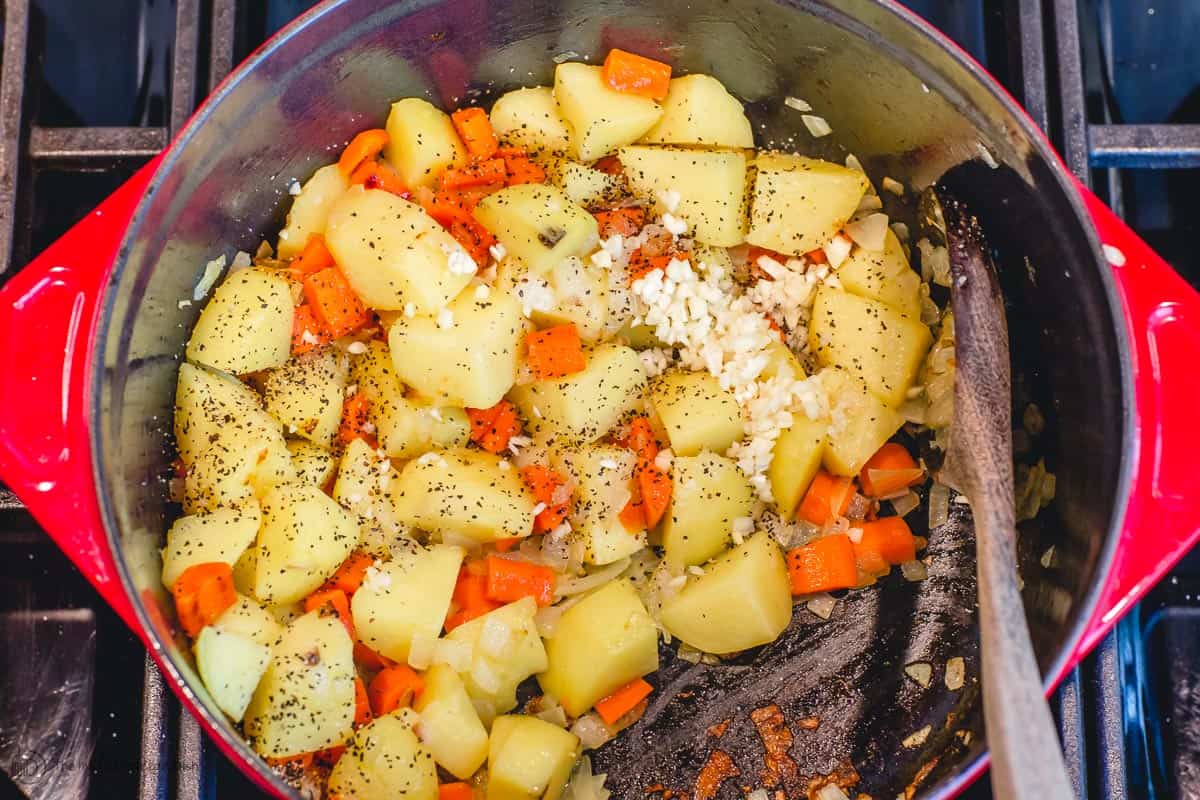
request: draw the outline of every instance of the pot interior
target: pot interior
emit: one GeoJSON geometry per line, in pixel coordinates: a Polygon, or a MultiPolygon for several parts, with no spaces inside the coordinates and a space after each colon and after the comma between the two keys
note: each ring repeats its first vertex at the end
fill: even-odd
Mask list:
{"type": "MultiPolygon", "coordinates": [[[[255,248],[282,225],[291,181],[330,161],[353,132],[382,124],[390,101],[416,94],[450,109],[519,86],[551,83],[555,57],[597,60],[614,45],[671,61],[677,72],[712,73],[746,103],[760,141],[839,161],[855,153],[877,184],[886,175],[921,188],[942,178],[976,208],[995,249],[1007,295],[1014,364],[1014,425],[1035,401],[1046,423],[1021,461],[1043,459],[1057,477],[1057,500],[1020,534],[1026,610],[1042,665],[1047,670],[1063,657],[1105,565],[1106,546],[1121,511],[1125,350],[1097,247],[1061,172],[1023,118],[918,24],[871,0],[705,0],[528,2],[343,0],[322,6],[234,74],[175,143],[133,223],[112,279],[95,357],[95,448],[106,519],[133,594],[156,599],[153,615],[173,613],[159,583],[161,537],[177,508],[167,505],[165,481],[173,454],[170,427],[176,371],[201,304],[185,304],[210,258],[255,248]],[[801,97],[830,122],[834,134],[815,140],[783,100],[801,97]]],[[[667,646],[653,704],[638,725],[593,755],[616,797],[636,797],[654,789],[692,793],[697,774],[717,749],[728,753],[739,774],[722,785],[718,797],[741,797],[741,787],[778,787],[797,797],[839,774],[873,797],[893,797],[911,785],[934,797],[953,791],[984,749],[980,713],[972,530],[966,505],[953,504],[950,523],[930,533],[929,580],[908,584],[897,575],[842,600],[827,623],[800,607],[781,641],[713,667],[679,661],[667,646]],[[945,662],[956,655],[966,659],[966,685],[954,692],[944,686],[945,662]],[[932,680],[925,688],[904,674],[914,661],[932,665],[932,680]]],[[[230,745],[263,768],[211,702],[180,642],[161,635],[174,672],[196,693],[230,745]]]]}

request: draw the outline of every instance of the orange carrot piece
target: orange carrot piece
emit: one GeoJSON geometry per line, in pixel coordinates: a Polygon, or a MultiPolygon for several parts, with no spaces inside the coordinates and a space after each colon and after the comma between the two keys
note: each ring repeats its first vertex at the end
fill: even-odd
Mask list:
{"type": "Polygon", "coordinates": [[[388,143],[389,137],[385,129],[369,129],[359,133],[351,140],[339,158],[338,165],[339,170],[346,176],[350,176],[363,161],[373,159],[381,153],[388,143]]]}
{"type": "Polygon", "coordinates": [[[593,214],[598,223],[600,238],[605,239],[615,234],[627,237],[635,235],[645,225],[645,209],[638,207],[624,207],[598,211],[593,214]]]}
{"type": "Polygon", "coordinates": [[[657,100],[665,99],[669,90],[672,69],[668,64],[631,53],[614,47],[606,57],[602,70],[604,80],[608,87],[616,91],[634,94],[657,100]]]}
{"type": "Polygon", "coordinates": [[[308,752],[290,756],[276,757],[266,757],[265,759],[268,764],[272,766],[286,766],[294,764],[301,770],[307,770],[311,765],[316,754],[315,752],[308,752]]]}
{"type": "Polygon", "coordinates": [[[489,159],[496,153],[499,144],[487,114],[483,109],[476,107],[459,109],[451,114],[451,119],[456,130],[471,157],[477,159],[489,159]]]}
{"type": "MultiPolygon", "coordinates": [[[[314,752],[314,757],[317,762],[326,766],[331,767],[336,764],[347,748],[345,745],[336,745],[314,752]]],[[[331,798],[327,800],[335,800],[339,796],[335,795],[331,798]]]]}
{"type": "Polygon", "coordinates": [[[350,175],[349,180],[351,185],[362,185],[367,189],[380,189],[404,198],[410,197],[410,192],[400,176],[389,164],[372,159],[363,161],[350,175]]]}
{"type": "Polygon", "coordinates": [[[669,505],[672,492],[672,482],[669,476],[652,463],[640,464],[637,470],[638,483],[641,494],[644,515],[647,528],[652,528],[657,525],[665,513],[669,505]]]}
{"type": "Polygon", "coordinates": [[[647,681],[639,677],[618,689],[606,697],[596,702],[594,708],[607,725],[612,725],[634,708],[653,692],[653,688],[647,681]]]}
{"type": "Polygon", "coordinates": [[[819,470],[809,486],[797,510],[799,516],[815,525],[822,526],[837,516],[845,516],[854,493],[854,485],[851,479],[832,475],[824,470],[819,470]]]}
{"type": "Polygon", "coordinates": [[[597,160],[592,166],[592,168],[599,171],[612,176],[619,176],[623,174],[623,166],[617,155],[610,155],[597,160]]]}
{"type": "Polygon", "coordinates": [[[631,533],[639,533],[643,531],[647,528],[643,502],[639,501],[630,500],[626,505],[619,513],[618,518],[624,528],[631,533]]]}
{"type": "Polygon", "coordinates": [[[396,662],[376,652],[366,645],[360,642],[355,642],[353,652],[353,658],[355,662],[364,668],[371,671],[378,671],[395,665],[396,662]]]}
{"type": "Polygon", "coordinates": [[[508,178],[507,168],[504,159],[492,158],[486,160],[478,161],[463,167],[446,169],[441,175],[441,188],[446,189],[456,189],[488,185],[503,186],[508,178]]]}
{"type": "Polygon", "coordinates": [[[508,552],[515,548],[521,542],[524,537],[510,537],[496,540],[492,544],[497,552],[508,552]]]}
{"type": "Polygon", "coordinates": [[[806,545],[793,549],[788,554],[787,561],[793,596],[854,587],[857,583],[857,570],[853,545],[846,534],[835,534],[820,538],[806,545]]]}
{"type": "Polygon", "coordinates": [[[564,502],[555,502],[555,496],[566,483],[566,478],[557,472],[545,466],[533,464],[521,469],[521,477],[530,488],[536,500],[546,507],[534,517],[534,533],[547,533],[562,523],[570,512],[572,503],[570,494],[564,502]]]}
{"type": "Polygon", "coordinates": [[[827,257],[823,249],[818,248],[805,253],[805,258],[814,264],[826,264],[828,261],[827,257]]]}
{"type": "Polygon", "coordinates": [[[546,174],[544,169],[525,155],[518,156],[505,156],[503,160],[507,171],[506,185],[511,186],[523,184],[542,184],[546,182],[546,174]]]}
{"type": "Polygon", "coordinates": [[[853,548],[861,561],[864,553],[876,553],[885,562],[890,565],[897,565],[916,559],[917,542],[904,518],[892,516],[861,524],[862,534],[859,542],[853,548]]]}
{"type": "Polygon", "coordinates": [[[439,789],[438,800],[472,800],[473,795],[470,784],[463,782],[453,782],[439,785],[439,789]]]}
{"type": "Polygon", "coordinates": [[[377,716],[382,716],[402,707],[408,706],[416,696],[420,694],[424,687],[423,680],[415,671],[406,665],[398,664],[380,671],[372,680],[368,688],[368,695],[372,712],[377,716]]]}
{"type": "Polygon", "coordinates": [[[628,434],[621,444],[631,450],[642,459],[652,461],[657,457],[659,450],[659,444],[648,419],[643,416],[638,416],[631,421],[628,434]]]}
{"type": "Polygon", "coordinates": [[[373,717],[366,687],[361,678],[356,676],[354,681],[355,697],[355,708],[354,725],[358,727],[369,723],[373,717]]]}
{"type": "Polygon", "coordinates": [[[646,255],[644,248],[639,248],[630,255],[628,266],[629,280],[630,284],[657,269],[665,272],[674,255],[669,253],[651,256],[646,255]]]}
{"type": "Polygon", "coordinates": [[[338,431],[338,441],[345,446],[357,438],[368,438],[366,427],[369,423],[369,416],[370,404],[364,392],[357,392],[344,400],[341,418],[338,431]]]}
{"type": "Polygon", "coordinates": [[[305,353],[329,343],[332,339],[323,329],[309,305],[305,304],[296,307],[294,314],[292,338],[292,354],[297,355],[305,353]]]}
{"type": "Polygon", "coordinates": [[[326,246],[324,238],[321,234],[310,234],[301,252],[293,258],[289,265],[289,270],[296,278],[301,280],[305,277],[326,268],[334,266],[335,262],[333,256],[326,246]]]}
{"type": "Polygon", "coordinates": [[[487,558],[487,597],[492,601],[504,604],[517,601],[526,596],[532,597],[539,606],[548,606],[553,602],[555,577],[553,571],[547,567],[526,562],[507,559],[490,554],[487,558]]]}
{"type": "Polygon", "coordinates": [[[586,360],[576,326],[572,322],[531,333],[526,337],[527,361],[535,377],[540,380],[554,379],[582,371],[586,366],[586,360]]]}
{"type": "Polygon", "coordinates": [[[349,598],[356,592],[364,580],[367,568],[374,564],[375,556],[359,551],[354,551],[347,558],[325,584],[326,588],[341,589],[349,598]]]}
{"type": "Polygon", "coordinates": [[[495,406],[485,409],[465,408],[471,425],[470,440],[476,442],[483,449],[494,454],[499,454],[508,448],[510,439],[520,433],[521,427],[515,405],[507,400],[501,400],[495,406]]]}
{"type": "Polygon", "coordinates": [[[306,277],[304,281],[304,294],[316,317],[331,337],[336,338],[352,332],[370,323],[371,316],[340,270],[335,267],[329,267],[306,277]]]}
{"type": "Polygon", "coordinates": [[[224,562],[207,562],[188,567],[177,579],[172,589],[177,614],[181,627],[190,637],[195,638],[203,627],[212,623],[236,602],[237,596],[234,586],[231,566],[224,562]]]}
{"type": "Polygon", "coordinates": [[[901,444],[889,442],[883,445],[865,464],[859,475],[859,482],[864,495],[874,498],[889,496],[923,480],[925,474],[906,449],[901,444]]]}
{"type": "Polygon", "coordinates": [[[346,593],[339,589],[332,588],[328,589],[322,587],[304,598],[303,606],[306,613],[315,610],[331,608],[337,615],[349,634],[353,642],[355,634],[349,602],[346,593]]]}
{"type": "Polygon", "coordinates": [[[479,561],[482,571],[477,574],[472,572],[473,562],[461,570],[452,595],[452,602],[457,608],[446,620],[445,627],[447,631],[498,608],[500,604],[493,602],[487,595],[486,565],[479,561]]]}

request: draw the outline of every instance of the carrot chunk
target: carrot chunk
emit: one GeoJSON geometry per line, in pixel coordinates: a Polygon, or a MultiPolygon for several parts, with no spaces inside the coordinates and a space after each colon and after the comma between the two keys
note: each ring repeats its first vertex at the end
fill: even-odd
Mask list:
{"type": "Polygon", "coordinates": [[[349,602],[346,593],[339,589],[329,588],[321,588],[304,598],[303,606],[306,613],[314,610],[331,609],[337,615],[353,641],[355,638],[355,634],[349,602]]]}
{"type": "Polygon", "coordinates": [[[471,163],[463,167],[446,169],[441,175],[441,185],[443,189],[456,189],[492,185],[497,187],[502,186],[506,183],[508,176],[506,165],[504,159],[493,158],[471,163]]]}
{"type": "Polygon", "coordinates": [[[368,688],[368,695],[372,712],[377,716],[382,716],[402,707],[408,706],[416,696],[420,694],[424,687],[423,679],[407,665],[398,664],[380,671],[371,682],[368,688]]]}
{"type": "Polygon", "coordinates": [[[653,692],[653,688],[647,681],[639,677],[615,691],[595,704],[595,709],[607,725],[611,725],[631,711],[653,692]]]}
{"type": "Polygon", "coordinates": [[[195,638],[203,627],[212,623],[236,602],[237,596],[234,586],[231,566],[224,562],[207,562],[188,567],[177,579],[172,589],[180,625],[189,636],[195,638]]]}
{"type": "Polygon", "coordinates": [[[515,548],[521,542],[524,537],[510,537],[496,540],[492,544],[497,552],[508,552],[515,548]]]}
{"type": "Polygon", "coordinates": [[[353,595],[360,587],[365,577],[367,569],[374,564],[375,556],[359,551],[355,551],[347,558],[325,584],[326,588],[338,589],[344,592],[348,597],[353,595]]]}
{"type": "Polygon", "coordinates": [[[508,448],[511,438],[520,433],[521,427],[515,406],[509,400],[502,400],[488,409],[465,408],[471,426],[470,439],[478,444],[486,451],[498,454],[508,448]]]}
{"type": "Polygon", "coordinates": [[[472,800],[473,795],[470,784],[463,782],[453,782],[439,785],[439,791],[438,800],[472,800]]]}
{"type": "Polygon", "coordinates": [[[336,338],[354,331],[368,324],[371,320],[371,316],[340,270],[335,267],[328,267],[306,277],[304,281],[304,294],[316,317],[331,337],[336,338]]]}
{"type": "Polygon", "coordinates": [[[923,480],[924,472],[904,447],[897,443],[890,442],[883,445],[865,464],[859,475],[859,481],[864,495],[874,498],[887,497],[923,480]]]}
{"type": "Polygon", "coordinates": [[[363,161],[375,158],[388,145],[389,137],[385,129],[369,129],[358,134],[351,140],[339,158],[338,165],[339,170],[346,176],[350,176],[363,161]]]}
{"type": "Polygon", "coordinates": [[[331,337],[326,333],[308,304],[297,306],[294,313],[292,340],[292,355],[299,355],[325,345],[332,341],[331,337]]]}
{"type": "Polygon", "coordinates": [[[376,652],[361,642],[355,642],[353,652],[353,658],[355,662],[364,668],[371,671],[378,671],[395,665],[394,661],[376,652]]]}
{"type": "Polygon", "coordinates": [[[389,165],[374,159],[370,159],[362,162],[349,177],[350,185],[361,185],[368,189],[379,189],[407,199],[411,194],[399,174],[389,165]]]}
{"type": "Polygon", "coordinates": [[[672,493],[672,483],[670,477],[652,463],[638,465],[637,475],[647,529],[652,528],[658,524],[669,506],[672,493]]]}
{"type": "Polygon", "coordinates": [[[657,100],[665,99],[669,90],[672,71],[670,65],[615,48],[608,53],[602,69],[602,75],[606,84],[613,90],[642,96],[657,100]]]}
{"type": "Polygon", "coordinates": [[[540,380],[554,379],[582,371],[587,366],[577,328],[572,322],[531,333],[526,337],[527,353],[527,361],[535,377],[540,380]]]}
{"type": "Polygon", "coordinates": [[[636,235],[645,224],[645,209],[638,207],[625,207],[594,212],[594,216],[598,222],[600,238],[605,239],[615,234],[627,237],[636,235]]]}
{"type": "Polygon", "coordinates": [[[630,500],[626,505],[619,513],[618,518],[624,528],[628,531],[635,534],[642,532],[647,528],[644,506],[641,501],[630,500]]]}
{"type": "Polygon", "coordinates": [[[356,676],[354,681],[355,697],[355,708],[354,725],[358,727],[369,723],[373,717],[369,698],[366,687],[361,678],[356,676]]]}
{"type": "Polygon", "coordinates": [[[298,255],[293,258],[289,265],[289,271],[298,279],[302,279],[306,276],[335,265],[333,256],[327,247],[323,236],[319,234],[311,234],[306,241],[304,247],[298,255]]]}
{"type": "Polygon", "coordinates": [[[609,155],[597,160],[592,166],[592,168],[609,175],[614,176],[621,176],[623,173],[623,167],[617,155],[609,155]]]}
{"type": "Polygon", "coordinates": [[[476,159],[489,159],[496,153],[499,144],[487,114],[483,109],[476,107],[459,109],[451,114],[451,119],[470,156],[476,159]]]}
{"type": "Polygon", "coordinates": [[[823,526],[837,516],[845,516],[854,493],[854,485],[852,479],[834,476],[824,470],[818,470],[797,510],[799,516],[815,525],[823,526]]]}
{"type": "Polygon", "coordinates": [[[834,534],[816,540],[808,544],[788,551],[787,562],[793,596],[854,587],[857,583],[857,569],[853,545],[846,534],[834,534]]]}
{"type": "Polygon", "coordinates": [[[473,572],[470,565],[461,569],[452,596],[452,603],[457,609],[448,616],[444,626],[447,631],[498,608],[500,604],[493,601],[487,596],[487,586],[486,567],[480,563],[484,570],[478,573],[473,572]]]}
{"type": "Polygon", "coordinates": [[[559,473],[545,466],[535,464],[521,468],[521,477],[530,488],[536,501],[546,507],[534,517],[534,533],[547,533],[562,523],[570,512],[571,506],[571,495],[567,494],[566,499],[556,503],[560,490],[566,483],[566,478],[559,473]]]}
{"type": "Polygon", "coordinates": [[[657,269],[665,272],[674,256],[671,252],[652,256],[646,254],[644,247],[636,250],[630,254],[628,265],[628,272],[630,284],[646,276],[657,269]]]}
{"type": "Polygon", "coordinates": [[[517,156],[505,156],[503,160],[507,171],[507,178],[506,185],[511,186],[523,184],[541,184],[546,182],[546,174],[543,168],[524,155],[517,156]]]}
{"type": "Polygon", "coordinates": [[[355,439],[363,438],[371,442],[367,430],[370,406],[369,401],[363,392],[357,392],[344,400],[341,418],[338,431],[338,441],[346,446],[355,439]]]}
{"type": "Polygon", "coordinates": [[[506,559],[491,554],[487,559],[486,593],[490,600],[503,604],[517,601],[526,596],[532,597],[539,606],[548,606],[554,601],[554,572],[547,567],[526,562],[506,559]]]}
{"type": "Polygon", "coordinates": [[[854,550],[859,560],[872,560],[866,553],[874,554],[888,565],[897,565],[916,559],[917,542],[904,518],[892,516],[861,524],[862,534],[859,542],[854,544],[854,550]]]}

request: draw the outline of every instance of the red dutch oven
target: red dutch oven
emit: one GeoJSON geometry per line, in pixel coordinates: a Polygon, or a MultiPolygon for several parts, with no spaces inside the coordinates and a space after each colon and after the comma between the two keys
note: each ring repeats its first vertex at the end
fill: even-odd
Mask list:
{"type": "MultiPolygon", "coordinates": [[[[289,183],[331,160],[354,131],[381,124],[390,100],[418,94],[451,108],[516,86],[551,83],[555,56],[595,59],[615,45],[667,60],[680,72],[711,72],[743,100],[761,141],[789,146],[790,136],[832,159],[854,152],[877,181],[886,174],[921,188],[940,180],[973,205],[998,252],[1012,336],[1016,412],[1036,401],[1047,422],[1032,447],[1058,477],[1056,501],[1020,533],[1025,607],[1048,691],[1196,541],[1200,525],[1190,428],[1200,355],[1200,300],[1179,276],[1069,174],[1030,119],[985,72],[946,38],[891,0],[569,0],[329,1],[308,12],[258,50],[218,88],[164,152],[0,290],[0,476],[146,645],[180,698],[224,752],[265,790],[281,797],[297,795],[248,748],[210,699],[195,671],[159,581],[161,536],[170,521],[164,481],[173,453],[170,425],[177,368],[201,303],[186,304],[209,258],[253,249],[283,221],[289,183]],[[813,141],[783,99],[802,97],[830,121],[835,135],[813,141]]],[[[831,775],[877,797],[909,788],[938,799],[954,796],[986,768],[986,747],[981,732],[970,510],[955,503],[949,522],[931,534],[929,579],[916,584],[893,579],[845,597],[827,623],[801,610],[781,641],[717,666],[697,666],[665,654],[655,699],[639,724],[593,755],[617,798],[691,788],[705,759],[721,748],[741,773],[718,796],[741,797],[740,785],[777,787],[796,797],[831,775]],[[902,665],[921,659],[939,666],[955,654],[965,657],[968,679],[961,691],[917,687],[902,677],[902,665]],[[931,733],[918,741],[908,736],[928,725],[931,733]]]]}

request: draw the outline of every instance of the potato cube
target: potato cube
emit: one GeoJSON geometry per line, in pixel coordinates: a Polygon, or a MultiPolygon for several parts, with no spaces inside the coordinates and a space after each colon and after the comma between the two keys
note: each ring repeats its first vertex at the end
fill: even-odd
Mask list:
{"type": "Polygon", "coordinates": [[[325,486],[335,475],[337,467],[337,458],[330,450],[305,440],[288,440],[287,448],[290,453],[297,477],[300,482],[316,486],[320,488],[325,486]]]}
{"type": "Polygon", "coordinates": [[[910,266],[902,246],[893,232],[889,229],[885,236],[885,245],[882,251],[873,252],[859,246],[855,247],[848,258],[838,267],[837,277],[846,291],[865,298],[873,299],[897,309],[903,314],[914,319],[920,319],[920,277],[910,266]]]}
{"type": "Polygon", "coordinates": [[[924,324],[879,301],[864,298],[827,286],[821,286],[814,301],[808,346],[823,366],[838,366],[864,382],[884,403],[893,408],[903,403],[931,343],[931,334],[924,324]]]}
{"type": "Polygon", "coordinates": [[[473,213],[478,222],[494,234],[510,256],[517,259],[536,274],[545,275],[569,256],[586,254],[596,245],[598,226],[595,218],[580,206],[570,200],[563,191],[552,186],[528,183],[507,187],[489,195],[479,202],[473,213]]]}
{"type": "Polygon", "coordinates": [[[751,515],[754,502],[754,492],[749,482],[731,458],[709,452],[702,452],[696,456],[676,457],[672,469],[672,492],[670,505],[662,523],[662,538],[666,559],[679,567],[702,563],[721,552],[730,542],[734,519],[751,515]]]}
{"type": "Polygon", "coordinates": [[[651,99],[628,93],[618,92],[608,87],[601,74],[601,67],[579,63],[567,62],[558,65],[555,71],[554,93],[560,112],[570,131],[571,149],[573,157],[580,161],[591,162],[611,153],[623,146],[634,142],[651,129],[662,115],[662,107],[651,99]]]}
{"type": "Polygon", "coordinates": [[[176,519],[168,531],[163,556],[162,582],[169,590],[181,574],[189,567],[197,564],[221,561],[231,565],[235,564],[243,552],[254,543],[261,521],[261,515],[257,503],[251,501],[239,508],[219,508],[209,513],[184,516],[176,519]]]}
{"type": "Polygon", "coordinates": [[[273,488],[264,497],[262,505],[262,525],[258,536],[255,581],[255,594],[260,601],[270,604],[296,602],[320,586],[342,563],[358,543],[359,531],[354,519],[333,500],[315,486],[293,483],[273,488]]]}
{"type": "Polygon", "coordinates": [[[500,457],[485,452],[460,448],[431,453],[409,462],[392,485],[393,500],[399,518],[412,526],[436,533],[458,533],[485,543],[506,538],[527,536],[532,532],[534,499],[514,468],[502,469],[500,457]]]}
{"type": "Polygon", "coordinates": [[[395,166],[407,186],[411,188],[430,185],[444,168],[461,166],[467,162],[467,154],[448,115],[425,100],[411,97],[393,103],[386,124],[389,141],[384,153],[388,162],[395,166]]]}
{"type": "Polygon", "coordinates": [[[690,150],[672,147],[631,146],[620,149],[620,159],[631,190],[637,195],[654,200],[657,213],[667,211],[661,200],[661,194],[670,191],[678,192],[680,198],[674,215],[686,222],[695,241],[718,247],[731,247],[742,243],[746,237],[746,158],[743,153],[690,150]]]}
{"type": "Polygon", "coordinates": [[[768,152],[758,154],[755,164],[757,169],[751,207],[750,228],[745,240],[751,244],[791,255],[800,255],[828,244],[855,211],[870,182],[863,172],[829,162],[791,154],[768,152]]]}
{"type": "Polygon", "coordinates": [[[545,86],[512,90],[498,98],[491,108],[490,118],[493,129],[502,144],[523,149],[532,154],[555,153],[565,153],[569,148],[570,131],[560,115],[552,89],[545,86]]]}
{"type": "Polygon", "coordinates": [[[781,433],[774,446],[771,464],[767,472],[778,513],[786,522],[793,519],[796,508],[820,466],[824,452],[826,435],[829,425],[828,419],[813,420],[798,411],[793,413],[793,424],[781,433]]]}
{"type": "Polygon", "coordinates": [[[262,440],[282,444],[280,425],[264,411],[261,399],[255,391],[234,377],[184,362],[179,369],[176,393],[174,427],[176,442],[183,462],[190,465],[200,453],[219,440],[262,440]]]}
{"type": "Polygon", "coordinates": [[[445,545],[434,545],[424,548],[414,543],[410,549],[393,551],[391,561],[376,563],[371,581],[366,579],[352,597],[352,613],[358,638],[374,651],[401,663],[407,662],[413,638],[434,639],[439,635],[448,612],[452,595],[464,554],[462,548],[445,545]]]}
{"type": "Polygon", "coordinates": [[[734,549],[704,567],[704,574],[690,579],[680,592],[664,604],[662,611],[663,624],[670,633],[703,652],[721,654],[736,652],[771,642],[779,636],[791,621],[792,599],[785,559],[779,546],[767,532],[759,532],[734,549]]]}
{"type": "Polygon", "coordinates": [[[458,674],[449,665],[437,663],[423,673],[424,688],[413,703],[413,708],[421,717],[421,736],[423,744],[438,764],[459,779],[468,780],[487,758],[489,737],[458,674]]]}
{"type": "Polygon", "coordinates": [[[233,634],[267,646],[272,649],[282,633],[282,628],[273,615],[262,606],[247,596],[239,594],[234,604],[227,609],[211,626],[223,632],[233,634]]]}
{"type": "Polygon", "coordinates": [[[468,647],[471,654],[466,669],[460,670],[460,676],[484,723],[490,725],[496,713],[503,713],[517,706],[516,691],[518,685],[533,674],[544,671],[547,667],[546,651],[533,619],[538,607],[532,597],[525,597],[456,627],[445,638],[468,647]],[[501,640],[504,646],[497,650],[492,639],[501,640]]]}
{"type": "Polygon", "coordinates": [[[330,446],[340,425],[348,368],[347,359],[334,348],[325,348],[294,357],[280,367],[269,371],[264,380],[264,394],[266,410],[281,424],[292,433],[320,445],[330,446]]]}
{"type": "Polygon", "coordinates": [[[280,273],[250,267],[228,274],[218,286],[199,316],[186,349],[187,359],[230,373],[241,374],[281,366],[290,356],[294,310],[289,282],[280,273]]]}
{"type": "Polygon", "coordinates": [[[280,259],[290,259],[299,254],[312,234],[324,234],[331,205],[349,188],[348,177],[342,173],[337,164],[330,164],[316,170],[310,179],[304,183],[299,194],[293,201],[287,217],[285,227],[279,234],[277,254],[280,259]]]}
{"type": "Polygon", "coordinates": [[[820,374],[833,412],[822,459],[824,465],[830,472],[847,477],[857,475],[870,457],[895,434],[904,421],[898,413],[886,405],[857,378],[841,369],[826,369],[820,374]]]}
{"type": "Polygon", "coordinates": [[[672,451],[678,456],[693,456],[704,450],[723,453],[744,435],[744,420],[740,406],[732,392],[721,388],[719,381],[707,371],[677,371],[667,372],[650,386],[649,397],[668,434],[672,451]]]}
{"type": "Polygon", "coordinates": [[[641,142],[656,144],[684,144],[747,149],[754,147],[753,133],[741,103],[713,76],[701,74],[692,74],[671,79],[668,96],[663,103],[663,114],[655,126],[642,137],[641,142]]]}
{"type": "Polygon", "coordinates": [[[547,175],[551,182],[562,190],[568,199],[586,209],[615,204],[622,196],[624,191],[623,182],[617,177],[566,158],[554,158],[547,163],[547,175]]]}
{"type": "Polygon", "coordinates": [[[658,670],[658,634],[655,624],[628,580],[617,580],[605,585],[580,601],[561,616],[553,636],[546,641],[548,668],[537,677],[543,690],[557,698],[570,716],[581,716],[598,701],[632,680],[658,670]]]}
{"type": "Polygon", "coordinates": [[[597,267],[586,265],[578,257],[568,257],[553,269],[548,278],[556,299],[554,307],[548,310],[534,310],[530,318],[540,327],[549,327],[565,324],[574,324],[583,342],[595,342],[604,335],[609,310],[608,273],[597,267]]]}
{"type": "Polygon", "coordinates": [[[235,722],[241,720],[258,684],[271,659],[271,648],[235,633],[226,632],[212,626],[205,626],[199,633],[194,646],[197,670],[217,706],[235,722]]]}
{"type": "Polygon", "coordinates": [[[398,377],[432,403],[475,408],[488,408],[500,401],[516,380],[520,347],[526,324],[519,304],[510,294],[493,290],[486,298],[480,299],[470,292],[463,293],[436,316],[399,317],[391,326],[387,338],[394,368],[398,377]]]}
{"type": "Polygon", "coordinates": [[[557,468],[568,475],[576,485],[576,498],[570,520],[574,533],[585,541],[584,559],[587,563],[599,565],[608,564],[635,553],[647,544],[645,530],[627,530],[619,518],[620,513],[630,499],[633,473],[636,462],[636,455],[627,448],[598,445],[589,445],[574,449],[557,449],[553,455],[557,468]]]}
{"type": "Polygon", "coordinates": [[[276,431],[237,438],[238,427],[231,427],[220,435],[218,439],[198,454],[189,466],[184,487],[184,510],[188,515],[212,511],[220,507],[236,507],[244,505],[253,498],[262,498],[272,487],[295,480],[295,470],[281,434],[276,431]]]}
{"type": "Polygon", "coordinates": [[[488,757],[488,775],[487,800],[557,800],[562,794],[579,754],[580,742],[577,736],[551,723],[534,717],[522,715],[509,715],[497,718],[494,723],[488,757]]]}
{"type": "Polygon", "coordinates": [[[399,714],[389,714],[377,718],[358,730],[344,753],[335,763],[328,782],[329,795],[354,800],[437,800],[439,794],[436,764],[431,754],[418,739],[410,723],[399,714]]]}
{"type": "Polygon", "coordinates": [[[411,528],[400,519],[394,506],[390,490],[391,484],[400,477],[389,459],[382,456],[360,438],[353,441],[344,449],[331,495],[343,508],[354,516],[358,525],[360,546],[369,552],[388,557],[396,546],[405,551],[413,540],[411,528]]]}

